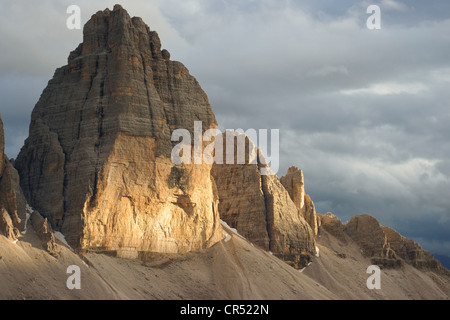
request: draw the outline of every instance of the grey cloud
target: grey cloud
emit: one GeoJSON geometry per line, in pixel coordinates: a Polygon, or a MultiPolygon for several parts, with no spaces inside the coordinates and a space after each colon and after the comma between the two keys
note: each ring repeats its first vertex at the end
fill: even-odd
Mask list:
{"type": "Polygon", "coordinates": [[[25,139],[28,135],[28,128],[31,117],[31,112],[47,82],[49,78],[38,76],[34,76],[19,75],[15,76],[0,76],[0,97],[2,97],[0,110],[2,119],[4,124],[5,137],[5,153],[10,157],[15,158],[23,144],[25,139]]]}

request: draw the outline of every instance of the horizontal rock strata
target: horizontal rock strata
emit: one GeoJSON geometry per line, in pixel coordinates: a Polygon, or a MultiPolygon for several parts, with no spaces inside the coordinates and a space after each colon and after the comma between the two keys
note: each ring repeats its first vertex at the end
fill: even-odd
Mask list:
{"type": "Polygon", "coordinates": [[[45,217],[54,229],[63,233],[71,246],[78,250],[125,251],[128,256],[136,256],[141,252],[154,252],[177,253],[208,247],[220,240],[223,236],[219,220],[218,199],[214,194],[209,165],[174,165],[171,159],[171,152],[176,142],[171,141],[171,134],[176,129],[183,128],[193,134],[194,121],[201,121],[203,131],[218,126],[207,97],[196,80],[181,62],[171,61],[167,50],[161,50],[160,38],[139,18],[132,18],[117,4],[112,11],[108,9],[95,13],[84,27],[82,43],[69,55],[68,64],[56,70],[32,112],[29,136],[15,163],[20,175],[21,186],[29,203],[45,217]]]}

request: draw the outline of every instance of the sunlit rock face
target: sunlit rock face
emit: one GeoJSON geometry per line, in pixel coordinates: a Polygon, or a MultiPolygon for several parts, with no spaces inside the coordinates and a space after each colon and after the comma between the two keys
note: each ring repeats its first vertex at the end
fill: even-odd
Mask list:
{"type": "Polygon", "coordinates": [[[298,210],[300,215],[307,221],[313,231],[314,235],[317,236],[320,219],[318,219],[315,208],[314,204],[309,195],[305,193],[304,180],[303,171],[293,166],[288,169],[288,171],[286,175],[280,178],[280,181],[288,192],[292,200],[296,206],[298,210]]]}
{"type": "Polygon", "coordinates": [[[218,214],[218,199],[213,190],[214,184],[210,175],[210,165],[174,165],[171,159],[171,152],[176,142],[171,142],[171,133],[180,127],[193,132],[194,121],[201,121],[203,130],[216,127],[217,123],[207,97],[196,80],[181,62],[171,61],[167,50],[161,50],[160,38],[139,18],[131,18],[123,8],[117,5],[111,10],[98,11],[84,26],[82,43],[69,55],[68,64],[56,70],[53,78],[43,92],[32,113],[29,136],[15,163],[20,175],[22,188],[30,204],[49,220],[53,228],[62,232],[71,246],[79,250],[111,250],[128,257],[136,257],[141,252],[157,252],[174,253],[190,251],[211,246],[223,237],[218,214]]]}

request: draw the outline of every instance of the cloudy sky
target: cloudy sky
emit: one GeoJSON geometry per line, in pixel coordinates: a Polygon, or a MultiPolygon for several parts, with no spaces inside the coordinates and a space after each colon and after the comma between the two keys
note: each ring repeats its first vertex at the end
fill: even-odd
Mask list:
{"type": "MultiPolygon", "coordinates": [[[[304,170],[306,188],[321,213],[332,212],[344,221],[356,214],[365,213],[373,215],[384,225],[392,227],[434,253],[450,256],[450,0],[372,0],[368,1],[242,0],[122,0],[121,5],[133,16],[141,16],[152,30],[158,31],[164,48],[170,50],[172,59],[183,62],[198,80],[209,97],[221,128],[236,129],[280,129],[280,177],[292,164],[304,170]],[[381,8],[381,30],[369,30],[365,24],[368,18],[367,7],[374,4],[381,8]]],[[[82,31],[66,29],[67,6],[75,4],[81,7],[82,25],[97,11],[112,7],[117,1],[49,1],[2,0],[0,16],[0,36],[2,47],[0,58],[0,111],[5,125],[6,151],[9,157],[16,157],[27,135],[31,111],[55,69],[65,64],[69,53],[82,41],[82,31]]]]}

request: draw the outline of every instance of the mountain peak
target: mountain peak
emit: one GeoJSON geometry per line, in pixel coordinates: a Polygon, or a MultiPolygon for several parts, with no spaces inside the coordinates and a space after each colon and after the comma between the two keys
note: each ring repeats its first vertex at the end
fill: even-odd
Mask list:
{"type": "Polygon", "coordinates": [[[207,97],[198,83],[183,64],[171,60],[167,51],[162,51],[159,37],[139,18],[131,18],[120,5],[111,10],[98,11],[84,26],[82,43],[69,55],[68,64],[58,69],[33,110],[29,136],[15,163],[21,176],[21,185],[31,205],[47,218],[55,230],[63,233],[72,247],[81,250],[117,251],[128,256],[137,256],[139,252],[182,252],[208,247],[222,238],[217,207],[217,200],[214,195],[208,165],[175,167],[171,159],[171,152],[175,144],[170,137],[175,129],[182,128],[193,132],[194,122],[201,121],[203,130],[217,127],[217,123],[207,97]]]}
{"type": "MultiPolygon", "coordinates": [[[[127,11],[119,4],[115,4],[113,8],[114,11],[118,11],[122,10],[127,11]]],[[[107,8],[106,10],[108,10],[107,8]]]]}
{"type": "Polygon", "coordinates": [[[106,9],[91,16],[90,20],[86,23],[83,29],[83,42],[69,56],[68,63],[82,56],[94,54],[101,54],[108,53],[124,46],[130,47],[144,54],[149,50],[153,59],[159,59],[164,58],[161,49],[161,43],[158,34],[150,29],[139,16],[131,18],[127,11],[119,5],[115,5],[113,11],[106,9]]]}

